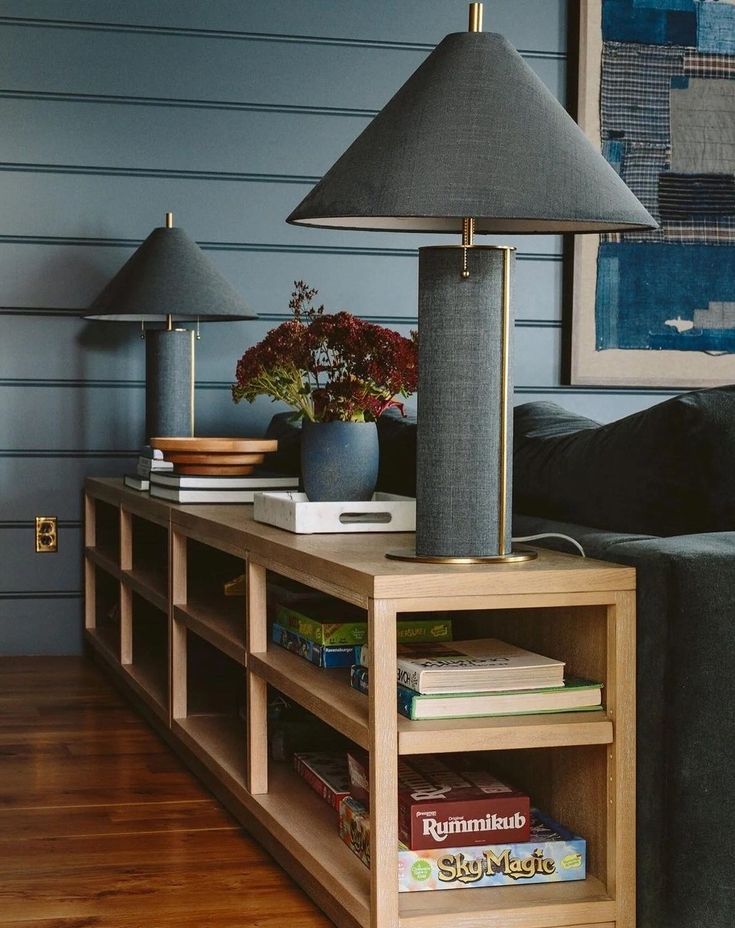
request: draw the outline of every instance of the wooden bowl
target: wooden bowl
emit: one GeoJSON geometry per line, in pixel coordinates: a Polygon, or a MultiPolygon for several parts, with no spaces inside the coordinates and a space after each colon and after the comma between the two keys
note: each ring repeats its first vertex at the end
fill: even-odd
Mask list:
{"type": "Polygon", "coordinates": [[[245,438],[218,438],[204,437],[200,438],[188,437],[162,437],[158,438],[152,438],[148,441],[152,447],[163,452],[194,452],[225,453],[265,453],[276,452],[278,445],[277,440],[245,438]]]}
{"type": "Polygon", "coordinates": [[[278,444],[276,440],[245,438],[227,438],[158,437],[150,439],[150,446],[161,451],[165,460],[173,463],[175,472],[181,474],[208,476],[242,476],[252,473],[256,465],[263,462],[267,454],[277,450],[278,444]]]}

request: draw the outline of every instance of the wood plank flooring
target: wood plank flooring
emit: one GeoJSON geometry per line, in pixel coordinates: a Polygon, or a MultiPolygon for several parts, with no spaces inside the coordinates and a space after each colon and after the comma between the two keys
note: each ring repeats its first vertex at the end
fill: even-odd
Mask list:
{"type": "Polygon", "coordinates": [[[125,702],[92,662],[79,658],[0,658],[0,927],[5,928],[281,928],[331,928],[331,924],[271,858],[234,821],[125,702]]]}

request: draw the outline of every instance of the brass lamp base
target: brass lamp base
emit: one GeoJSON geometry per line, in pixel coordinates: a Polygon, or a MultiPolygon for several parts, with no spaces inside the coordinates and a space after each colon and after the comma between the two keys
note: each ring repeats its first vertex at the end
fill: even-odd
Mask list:
{"type": "Polygon", "coordinates": [[[516,546],[508,554],[481,556],[464,556],[418,555],[414,548],[400,548],[389,550],[384,556],[389,559],[412,562],[457,565],[505,564],[529,561],[537,558],[537,552],[523,546],[516,546]]]}

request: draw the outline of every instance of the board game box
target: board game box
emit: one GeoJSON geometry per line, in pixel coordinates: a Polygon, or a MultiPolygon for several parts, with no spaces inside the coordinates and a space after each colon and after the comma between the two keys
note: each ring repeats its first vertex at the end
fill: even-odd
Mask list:
{"type": "MultiPolygon", "coordinates": [[[[502,782],[483,769],[469,767],[461,756],[445,760],[426,755],[419,755],[398,759],[398,809],[399,839],[407,848],[415,850],[453,846],[459,844],[463,846],[484,845],[501,841],[526,841],[530,833],[530,800],[528,795],[502,782]]],[[[350,749],[347,754],[350,795],[369,807],[369,773],[367,753],[359,749],[350,749]]]]}
{"type": "Polygon", "coordinates": [[[338,812],[342,800],[350,795],[346,756],[343,750],[339,752],[309,752],[295,753],[293,759],[294,769],[311,787],[316,792],[338,812]]]}
{"type": "MultiPolygon", "coordinates": [[[[413,851],[399,843],[397,855],[398,891],[403,892],[478,888],[582,880],[586,878],[586,841],[533,808],[530,838],[525,842],[519,842],[413,851]]],[[[370,866],[369,811],[352,797],[346,797],[340,804],[339,820],[341,838],[366,865],[370,866]]]]}
{"type": "Polygon", "coordinates": [[[354,660],[354,646],[332,646],[318,645],[290,629],[274,623],[272,629],[272,640],[281,647],[304,658],[314,664],[325,669],[351,666],[354,660]]]}
{"type": "MultiPolygon", "coordinates": [[[[364,644],[367,637],[367,623],[364,612],[346,603],[314,602],[294,605],[278,604],[275,611],[276,622],[283,627],[293,631],[316,644],[326,646],[348,645],[357,646],[364,644]]],[[[451,618],[402,620],[397,623],[397,639],[399,643],[443,641],[451,641],[452,633],[451,618]]]]}

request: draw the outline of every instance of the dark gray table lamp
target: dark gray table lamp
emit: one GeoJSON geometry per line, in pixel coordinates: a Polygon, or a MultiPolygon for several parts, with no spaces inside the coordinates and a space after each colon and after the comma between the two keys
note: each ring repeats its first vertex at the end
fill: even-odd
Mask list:
{"type": "Polygon", "coordinates": [[[511,306],[514,248],[474,245],[474,233],[536,233],[597,232],[656,227],[654,220],[512,46],[500,35],[482,32],[482,3],[471,3],[469,32],[448,34],[286,220],[294,224],[361,230],[461,233],[462,245],[419,248],[419,356],[416,549],[391,552],[390,557],[452,563],[505,562],[534,556],[511,548],[512,383],[510,366],[511,306]]]}
{"type": "Polygon", "coordinates": [[[173,213],[166,214],[165,225],[154,230],[101,292],[84,315],[86,319],[119,322],[141,322],[146,340],[146,440],[156,436],[193,436],[194,430],[194,330],[174,327],[176,322],[193,322],[198,323],[255,319],[256,315],[196,244],[181,229],[173,227],[173,213]],[[145,323],[164,323],[165,328],[145,329],[145,323]]]}

